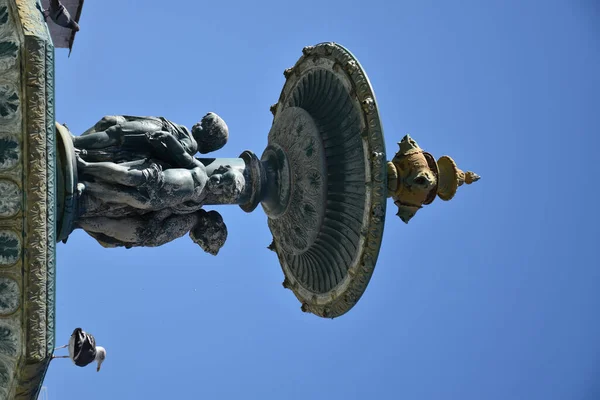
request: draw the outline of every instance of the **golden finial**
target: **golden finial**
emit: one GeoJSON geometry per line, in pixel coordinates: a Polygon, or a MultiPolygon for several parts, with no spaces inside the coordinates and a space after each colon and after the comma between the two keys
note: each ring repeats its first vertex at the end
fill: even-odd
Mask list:
{"type": "Polygon", "coordinates": [[[439,183],[437,191],[437,194],[439,198],[445,201],[451,200],[456,193],[458,188],[464,184],[470,184],[480,179],[480,176],[470,171],[464,172],[458,168],[454,160],[448,156],[443,156],[438,159],[437,163],[439,172],[439,183]]]}
{"type": "Polygon", "coordinates": [[[461,185],[470,184],[480,179],[478,175],[470,171],[464,172],[458,168],[453,159],[448,156],[442,156],[436,161],[430,153],[424,152],[410,136],[406,135],[398,144],[399,150],[391,161],[387,162],[388,182],[388,193],[393,199],[398,208],[398,215],[406,224],[423,205],[431,204],[436,196],[445,201],[452,199],[461,185]]]}

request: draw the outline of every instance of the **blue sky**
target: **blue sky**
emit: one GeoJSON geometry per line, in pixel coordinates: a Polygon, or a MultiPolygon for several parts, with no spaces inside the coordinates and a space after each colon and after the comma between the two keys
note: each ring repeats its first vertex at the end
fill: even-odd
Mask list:
{"type": "Polygon", "coordinates": [[[600,125],[600,7],[592,0],[560,1],[388,1],[216,2],[147,0],[143,3],[107,0],[86,2],[73,52],[56,51],[56,118],[80,134],[106,114],[158,115],[191,127],[208,111],[218,112],[230,126],[230,142],[214,155],[233,158],[247,148],[261,155],[271,123],[270,105],[276,102],[284,82],[283,70],[295,64],[304,46],[330,40],[343,44],[358,57],[375,87],[390,159],[406,132],[434,156],[451,155],[462,168],[477,171],[483,180],[461,189],[452,202],[434,201],[405,226],[395,215],[390,201],[381,253],[371,283],[357,306],[341,318],[328,320],[302,313],[294,295],[281,287],[283,276],[275,255],[265,248],[272,240],[261,208],[248,215],[236,207],[219,207],[229,230],[229,239],[217,258],[205,254],[186,237],[156,249],[104,249],[83,232],[77,232],[57,250],[57,345],[65,343],[77,325],[93,333],[109,354],[102,370],[75,367],[67,360],[53,360],[45,381],[50,399],[379,399],[438,400],[596,399],[600,397],[600,319],[597,190],[600,125]]]}

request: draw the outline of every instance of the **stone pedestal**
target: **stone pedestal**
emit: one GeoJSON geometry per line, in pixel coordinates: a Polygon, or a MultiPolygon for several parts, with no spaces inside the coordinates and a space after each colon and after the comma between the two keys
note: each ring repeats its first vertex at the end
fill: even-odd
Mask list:
{"type": "Polygon", "coordinates": [[[55,146],[54,105],[54,48],[39,8],[35,0],[0,0],[0,399],[36,399],[54,346],[55,274],[55,146]]]}

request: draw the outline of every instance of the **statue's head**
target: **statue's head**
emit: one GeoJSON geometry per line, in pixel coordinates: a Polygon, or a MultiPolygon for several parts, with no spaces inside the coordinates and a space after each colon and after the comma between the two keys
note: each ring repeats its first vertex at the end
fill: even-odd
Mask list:
{"type": "Polygon", "coordinates": [[[216,114],[211,112],[204,116],[201,121],[195,124],[192,128],[192,134],[198,145],[198,151],[203,154],[209,153],[217,150],[223,147],[228,142],[228,128],[225,122],[216,114]]]}
{"type": "Polygon", "coordinates": [[[209,211],[201,210],[197,212],[198,218],[198,222],[192,229],[189,234],[191,239],[197,244],[206,252],[212,255],[217,255],[220,249],[224,244],[227,238],[227,229],[221,215],[216,211],[209,211]]]}
{"type": "Polygon", "coordinates": [[[218,196],[222,203],[227,204],[233,204],[236,202],[245,186],[245,180],[243,175],[239,170],[231,168],[230,166],[221,166],[215,170],[208,180],[207,187],[208,191],[214,196],[218,196]]]}

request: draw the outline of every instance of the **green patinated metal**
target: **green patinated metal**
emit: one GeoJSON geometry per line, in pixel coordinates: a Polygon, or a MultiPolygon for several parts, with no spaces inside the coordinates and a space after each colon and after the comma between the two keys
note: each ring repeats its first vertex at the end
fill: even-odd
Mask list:
{"type": "Polygon", "coordinates": [[[286,81],[277,104],[272,107],[274,122],[269,135],[269,144],[262,157],[263,161],[271,160],[278,165],[280,190],[277,196],[263,203],[273,237],[272,249],[276,252],[285,276],[284,287],[292,290],[302,304],[302,310],[322,317],[333,318],[348,312],[358,301],[364,292],[374,270],[382,240],[387,193],[386,160],[384,137],[374,92],[366,74],[356,58],[342,46],[332,42],[303,48],[303,55],[294,66],[284,72],[286,81]]]}

